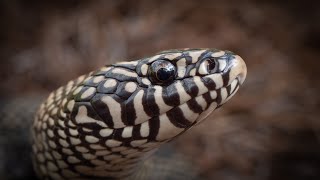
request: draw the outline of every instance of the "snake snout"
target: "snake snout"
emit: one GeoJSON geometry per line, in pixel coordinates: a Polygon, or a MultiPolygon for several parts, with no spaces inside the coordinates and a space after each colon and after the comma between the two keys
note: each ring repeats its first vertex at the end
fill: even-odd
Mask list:
{"type": "Polygon", "coordinates": [[[247,69],[246,65],[244,61],[240,56],[236,55],[235,55],[233,59],[230,62],[230,67],[229,82],[231,82],[235,79],[238,79],[239,81],[239,83],[241,86],[244,82],[246,78],[247,73],[247,69]]]}

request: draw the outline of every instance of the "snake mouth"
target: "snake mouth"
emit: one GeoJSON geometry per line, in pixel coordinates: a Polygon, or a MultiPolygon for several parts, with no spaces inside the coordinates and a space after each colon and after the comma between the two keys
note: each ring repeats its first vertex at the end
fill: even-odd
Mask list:
{"type": "MultiPolygon", "coordinates": [[[[155,138],[156,141],[165,141],[173,138],[203,121],[205,119],[217,108],[226,102],[236,93],[242,81],[238,79],[240,78],[235,78],[229,85],[221,88],[208,91],[193,98],[177,106],[162,114],[157,117],[159,121],[159,126],[157,134],[155,138]]],[[[152,124],[153,118],[148,121],[152,124]]]]}
{"type": "Polygon", "coordinates": [[[232,80],[230,84],[225,87],[220,88],[218,89],[212,90],[201,96],[208,96],[205,94],[209,94],[211,99],[208,101],[211,103],[208,103],[206,109],[204,109],[204,110],[195,121],[196,126],[197,125],[205,119],[216,109],[220,107],[224,104],[230,99],[234,96],[239,89],[242,84],[241,82],[243,82],[241,78],[242,77],[237,77],[233,80],[232,80]]]}

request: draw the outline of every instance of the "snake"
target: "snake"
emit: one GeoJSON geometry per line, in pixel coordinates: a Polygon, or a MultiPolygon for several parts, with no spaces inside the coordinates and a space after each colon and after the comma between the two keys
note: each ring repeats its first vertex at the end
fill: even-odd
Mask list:
{"type": "Polygon", "coordinates": [[[243,59],[231,51],[208,48],[190,49],[192,48],[161,51],[152,56],[137,60],[121,62],[106,66],[70,81],[65,85],[52,92],[40,106],[37,111],[31,127],[32,145],[32,156],[34,168],[40,179],[96,179],[101,178],[122,179],[131,177],[138,172],[144,162],[161,146],[177,137],[202,122],[215,110],[227,102],[238,90],[246,78],[247,68],[243,59]]]}

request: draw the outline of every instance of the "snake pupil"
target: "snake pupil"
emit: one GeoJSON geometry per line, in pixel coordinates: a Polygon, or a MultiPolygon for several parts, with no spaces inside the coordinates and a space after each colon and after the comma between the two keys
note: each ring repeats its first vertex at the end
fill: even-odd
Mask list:
{"type": "Polygon", "coordinates": [[[169,69],[164,68],[160,68],[157,72],[157,78],[161,81],[165,81],[169,79],[174,75],[174,71],[173,70],[168,68],[169,69]]]}

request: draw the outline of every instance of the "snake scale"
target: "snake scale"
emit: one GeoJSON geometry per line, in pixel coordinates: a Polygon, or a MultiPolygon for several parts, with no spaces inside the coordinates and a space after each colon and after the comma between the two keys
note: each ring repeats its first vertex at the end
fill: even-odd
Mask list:
{"type": "Polygon", "coordinates": [[[51,93],[45,102],[40,106],[32,125],[33,159],[34,167],[39,177],[43,179],[71,179],[126,178],[134,175],[141,167],[145,159],[157,150],[159,146],[175,138],[203,120],[213,111],[225,103],[234,95],[245,80],[247,68],[241,57],[231,52],[214,49],[180,49],[164,51],[150,57],[128,62],[122,62],[106,66],[75,79],[51,93]]]}

